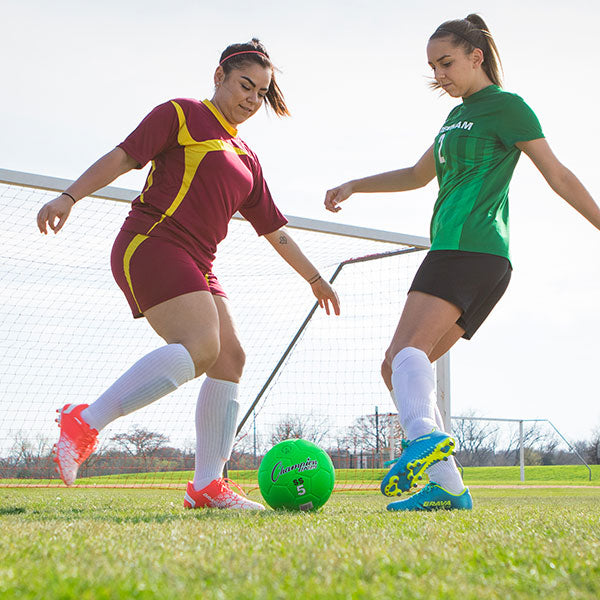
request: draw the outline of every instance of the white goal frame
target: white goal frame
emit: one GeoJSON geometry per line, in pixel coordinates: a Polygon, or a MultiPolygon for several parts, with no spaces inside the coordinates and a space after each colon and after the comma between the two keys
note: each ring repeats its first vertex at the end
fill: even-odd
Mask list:
{"type": "Polygon", "coordinates": [[[558,436],[577,457],[581,463],[585,466],[588,472],[588,480],[592,481],[592,470],[588,464],[574,446],[573,446],[550,420],[541,418],[533,419],[499,418],[491,417],[456,416],[451,419],[466,421],[499,422],[512,423],[518,423],[519,429],[519,453],[520,481],[525,483],[525,456],[524,433],[524,423],[544,423],[551,427],[558,436]]]}
{"type": "MultiPolygon", "coordinates": [[[[426,237],[336,223],[294,216],[286,215],[288,228],[322,233],[377,242],[386,242],[395,245],[401,244],[419,250],[427,250],[430,246],[430,241],[426,237]]],[[[69,187],[73,182],[72,180],[47,176],[25,172],[9,170],[0,168],[0,183],[4,184],[55,192],[59,192],[69,187]]],[[[436,362],[436,381],[438,406],[443,419],[446,431],[451,431],[450,355],[447,353],[436,362]]],[[[139,195],[139,191],[135,190],[111,186],[106,186],[90,196],[121,203],[130,203],[139,195]]],[[[240,215],[235,214],[233,219],[244,220],[240,215]]]]}

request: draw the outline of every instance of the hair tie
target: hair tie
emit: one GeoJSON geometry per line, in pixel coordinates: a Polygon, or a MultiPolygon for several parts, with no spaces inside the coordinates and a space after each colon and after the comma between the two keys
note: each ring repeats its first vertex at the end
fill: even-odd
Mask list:
{"type": "Polygon", "coordinates": [[[68,197],[72,200],[74,204],[77,202],[75,198],[69,193],[63,191],[62,193],[61,191],[61,195],[64,195],[68,197]]]}
{"type": "Polygon", "coordinates": [[[229,55],[220,61],[219,66],[220,66],[226,61],[231,58],[242,54],[257,54],[264,57],[265,58],[270,61],[269,57],[263,52],[255,50],[245,50],[247,51],[242,51],[234,53],[229,55]]]}

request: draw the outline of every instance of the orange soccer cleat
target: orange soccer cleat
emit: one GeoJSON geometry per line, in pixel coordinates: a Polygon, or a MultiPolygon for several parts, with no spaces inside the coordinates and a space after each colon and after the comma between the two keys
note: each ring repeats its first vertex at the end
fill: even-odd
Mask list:
{"type": "Polygon", "coordinates": [[[72,485],[76,479],[79,466],[83,463],[96,448],[98,431],[90,427],[81,416],[81,411],[89,406],[85,404],[76,405],[67,404],[61,410],[57,410],[59,417],[55,420],[59,423],[60,433],[59,441],[54,447],[54,460],[57,464],[57,471],[64,483],[68,486],[72,485]]]}
{"type": "Polygon", "coordinates": [[[250,510],[265,510],[265,508],[261,503],[254,502],[232,490],[230,484],[236,485],[243,494],[243,490],[232,481],[224,478],[217,478],[201,490],[196,491],[193,486],[193,482],[189,481],[187,487],[184,502],[184,508],[220,508],[250,510]]]}

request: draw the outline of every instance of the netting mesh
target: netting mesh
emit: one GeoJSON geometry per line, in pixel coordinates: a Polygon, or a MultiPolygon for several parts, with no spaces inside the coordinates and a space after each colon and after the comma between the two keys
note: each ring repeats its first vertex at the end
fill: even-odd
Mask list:
{"type": "MultiPolygon", "coordinates": [[[[245,221],[233,220],[228,237],[219,248],[214,271],[228,293],[248,360],[240,391],[241,416],[249,416],[238,437],[229,469],[255,469],[263,453],[277,440],[296,436],[314,440],[330,452],[337,468],[378,467],[395,452],[399,436],[394,407],[379,374],[380,363],[399,316],[412,276],[424,253],[414,252],[343,266],[335,282],[343,308],[342,317],[328,317],[318,309],[252,412],[248,411],[315,303],[309,287],[245,221]]],[[[65,403],[91,403],[136,360],[163,343],[143,319],[133,320],[123,295],[112,279],[109,264],[111,244],[130,207],[128,203],[90,198],[79,202],[61,233],[41,236],[34,222],[38,209],[56,193],[0,183],[1,232],[0,297],[0,484],[52,485],[58,483],[49,452],[58,435],[54,411],[65,403]]],[[[195,442],[194,411],[200,381],[195,380],[155,403],[114,422],[101,432],[99,449],[80,469],[79,483],[97,485],[182,485],[193,467],[195,442]]],[[[402,249],[400,245],[292,228],[292,236],[325,277],[331,277],[343,260],[402,249]]],[[[362,481],[358,472],[349,479],[362,481]]]]}

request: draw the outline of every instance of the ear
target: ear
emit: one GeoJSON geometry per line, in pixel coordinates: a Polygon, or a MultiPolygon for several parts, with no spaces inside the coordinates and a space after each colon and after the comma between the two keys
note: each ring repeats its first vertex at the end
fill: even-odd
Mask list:
{"type": "Polygon", "coordinates": [[[472,53],[472,55],[473,67],[476,68],[480,67],[484,61],[484,55],[483,51],[479,48],[475,48],[472,53]]]}
{"type": "Polygon", "coordinates": [[[225,73],[223,67],[219,65],[216,70],[214,76],[214,83],[217,88],[225,79],[225,73]]]}

